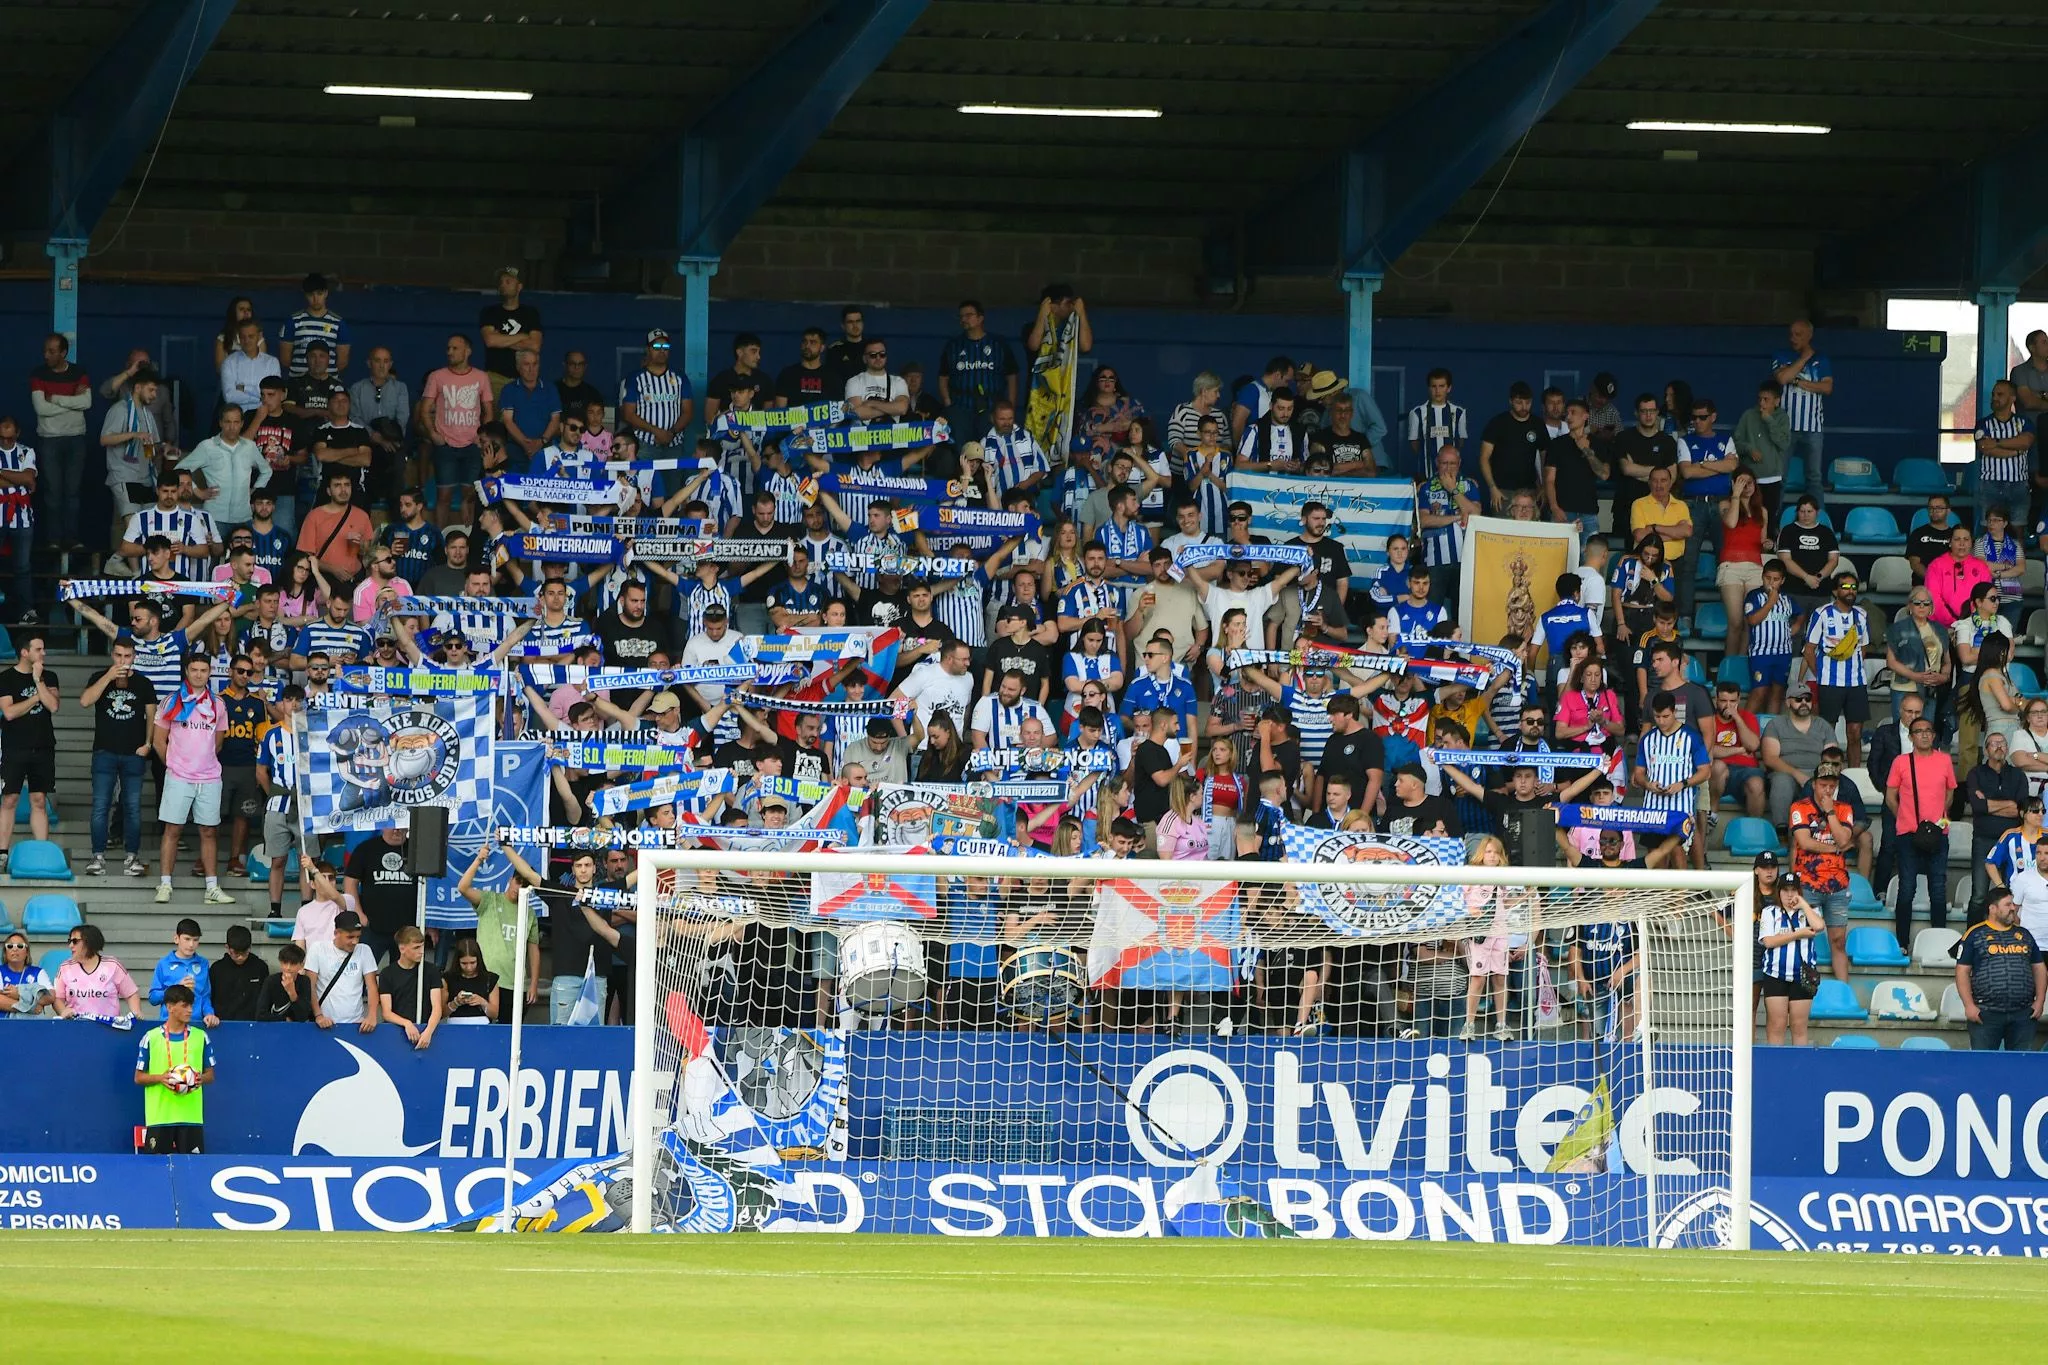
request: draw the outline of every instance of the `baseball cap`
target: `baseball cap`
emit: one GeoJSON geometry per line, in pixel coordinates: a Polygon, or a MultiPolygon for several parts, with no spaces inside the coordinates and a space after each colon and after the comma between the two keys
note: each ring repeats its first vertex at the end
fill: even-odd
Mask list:
{"type": "Polygon", "coordinates": [[[1817,764],[1814,773],[1814,780],[1827,779],[1839,779],[1842,774],[1841,764],[1830,761],[1822,761],[1817,764]]]}
{"type": "Polygon", "coordinates": [[[508,276],[517,279],[521,277],[521,270],[519,266],[509,264],[500,266],[497,273],[501,277],[508,276]]]}
{"type": "Polygon", "coordinates": [[[1760,868],[1768,867],[1775,868],[1779,866],[1779,858],[1775,852],[1766,850],[1757,854],[1753,861],[1753,867],[1760,868]]]}
{"type": "Polygon", "coordinates": [[[335,916],[333,923],[334,932],[353,931],[359,931],[365,928],[365,922],[362,916],[354,911],[344,910],[335,916]]]}
{"type": "Polygon", "coordinates": [[[1427,782],[1426,772],[1422,765],[1415,763],[1399,765],[1395,771],[1395,777],[1406,776],[1411,777],[1418,781],[1427,782]]]}
{"type": "Polygon", "coordinates": [[[670,343],[670,335],[663,329],[657,328],[649,331],[646,335],[646,344],[655,347],[668,347],[670,343]]]}
{"type": "Polygon", "coordinates": [[[1793,684],[1787,688],[1786,695],[1787,699],[1798,698],[1810,699],[1815,695],[1811,683],[1800,681],[1793,684]]]}
{"type": "Polygon", "coordinates": [[[656,695],[650,702],[646,712],[650,714],[663,714],[680,709],[680,704],[678,700],[672,693],[663,692],[656,695]]]}

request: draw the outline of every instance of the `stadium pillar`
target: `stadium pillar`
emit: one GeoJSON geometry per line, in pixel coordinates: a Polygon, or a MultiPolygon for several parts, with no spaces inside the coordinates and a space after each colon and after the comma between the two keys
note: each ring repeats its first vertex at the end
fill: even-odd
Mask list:
{"type": "Polygon", "coordinates": [[[2007,361],[2010,331],[2009,320],[2010,309],[2017,296],[2017,289],[2008,287],[1985,287],[1975,297],[1979,316],[1978,339],[1979,350],[1977,412],[1981,414],[1990,411],[1991,389],[1996,382],[2008,377],[2007,361]]]}
{"type": "Polygon", "coordinates": [[[53,290],[51,330],[63,335],[69,341],[73,357],[78,354],[79,280],[79,267],[86,254],[88,242],[82,238],[52,238],[46,244],[46,252],[53,260],[53,290]]]}
{"type": "Polygon", "coordinates": [[[1348,353],[1348,378],[1351,388],[1369,390],[1372,386],[1374,297],[1383,285],[1383,275],[1372,272],[1354,272],[1343,275],[1342,284],[1349,298],[1347,331],[1348,353]]]}
{"type": "Polygon", "coordinates": [[[709,321],[710,280],[719,267],[719,257],[682,256],[675,265],[683,286],[683,371],[697,393],[701,412],[710,373],[709,321]]]}

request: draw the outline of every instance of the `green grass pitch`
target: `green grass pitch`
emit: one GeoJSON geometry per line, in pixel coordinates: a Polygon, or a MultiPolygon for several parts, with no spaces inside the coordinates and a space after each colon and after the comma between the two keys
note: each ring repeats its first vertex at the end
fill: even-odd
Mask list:
{"type": "Polygon", "coordinates": [[[1295,1361],[1712,1362],[1772,1359],[1908,1362],[2038,1358],[2048,1282],[2035,1262],[1986,1259],[1576,1250],[1567,1248],[1329,1242],[970,1240],[872,1235],[684,1238],[128,1233],[15,1233],[0,1243],[9,1360],[262,1359],[487,1361],[784,1360],[949,1362],[959,1360],[1295,1361]]]}

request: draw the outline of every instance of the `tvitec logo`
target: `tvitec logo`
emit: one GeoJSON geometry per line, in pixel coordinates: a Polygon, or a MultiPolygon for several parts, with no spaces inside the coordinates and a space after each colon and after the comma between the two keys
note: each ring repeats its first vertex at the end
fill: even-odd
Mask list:
{"type": "MultiPolygon", "coordinates": [[[[601,1156],[625,1150],[630,1112],[629,1073],[599,1067],[521,1068],[516,1089],[504,1067],[449,1066],[402,1090],[385,1066],[367,1051],[343,1038],[329,1040],[345,1054],[351,1071],[321,1085],[301,1108],[289,1148],[294,1155],[318,1153],[336,1157],[410,1157],[428,1153],[442,1157],[497,1158],[505,1155],[509,1129],[513,1154],[518,1158],[551,1159],[601,1156]]],[[[673,1086],[673,1076],[657,1079],[657,1104],[673,1086]]]]}

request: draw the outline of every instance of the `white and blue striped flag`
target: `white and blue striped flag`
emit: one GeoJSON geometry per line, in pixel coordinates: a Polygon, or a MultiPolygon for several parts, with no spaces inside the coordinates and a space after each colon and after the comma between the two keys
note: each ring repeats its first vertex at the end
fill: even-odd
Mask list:
{"type": "Polygon", "coordinates": [[[583,1026],[593,1026],[599,1024],[602,1018],[602,1007],[599,980],[595,970],[593,949],[586,959],[586,969],[576,1001],[566,1022],[570,1025],[583,1026]]]}
{"type": "Polygon", "coordinates": [[[1391,533],[1413,534],[1416,505],[1414,485],[1405,479],[1369,479],[1317,477],[1299,474],[1265,474],[1232,472],[1228,482],[1230,500],[1247,502],[1252,510],[1252,533],[1282,543],[1301,534],[1301,507],[1310,500],[1322,503],[1331,511],[1327,533],[1342,541],[1355,578],[1375,577],[1386,566],[1385,541],[1391,533]]]}

